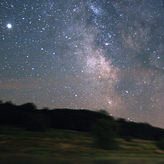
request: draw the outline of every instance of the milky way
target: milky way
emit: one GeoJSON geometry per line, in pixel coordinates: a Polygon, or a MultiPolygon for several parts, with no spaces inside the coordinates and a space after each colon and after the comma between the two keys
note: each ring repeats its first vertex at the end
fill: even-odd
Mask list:
{"type": "Polygon", "coordinates": [[[138,122],[147,122],[155,126],[164,127],[164,32],[164,2],[161,0],[157,1],[153,0],[114,0],[110,1],[104,0],[61,0],[63,1],[51,0],[22,1],[20,0],[1,0],[0,5],[0,99],[4,101],[11,101],[16,104],[22,104],[28,102],[34,102],[40,109],[44,107],[53,108],[61,108],[86,109],[97,110],[102,109],[106,110],[112,115],[116,117],[121,117],[138,122]]]}

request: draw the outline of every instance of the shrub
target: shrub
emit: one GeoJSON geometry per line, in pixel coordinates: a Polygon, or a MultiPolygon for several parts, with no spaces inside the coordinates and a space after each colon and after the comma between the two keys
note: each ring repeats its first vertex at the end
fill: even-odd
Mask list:
{"type": "Polygon", "coordinates": [[[103,149],[115,149],[117,148],[117,144],[115,140],[113,139],[115,139],[115,135],[118,129],[117,125],[114,121],[105,119],[100,119],[98,120],[94,123],[92,124],[91,128],[91,132],[93,135],[95,139],[96,143],[96,145],[103,149]]]}
{"type": "Polygon", "coordinates": [[[132,137],[128,136],[124,136],[124,140],[130,142],[132,142],[132,137]]]}
{"type": "Polygon", "coordinates": [[[161,139],[161,140],[156,143],[158,144],[156,144],[158,148],[164,150],[164,138],[161,139]]]}

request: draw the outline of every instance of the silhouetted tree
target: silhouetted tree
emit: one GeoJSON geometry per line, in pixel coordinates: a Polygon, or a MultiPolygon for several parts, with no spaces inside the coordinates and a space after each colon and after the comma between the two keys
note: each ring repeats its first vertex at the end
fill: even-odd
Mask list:
{"type": "Polygon", "coordinates": [[[42,110],[49,110],[49,108],[47,107],[43,107],[42,110]]]}
{"type": "Polygon", "coordinates": [[[26,103],[20,106],[22,110],[27,111],[32,111],[37,109],[37,106],[33,103],[26,103]]]}
{"type": "Polygon", "coordinates": [[[104,115],[109,116],[109,115],[108,111],[104,110],[105,109],[101,109],[99,110],[98,111],[98,112],[104,115]]]}
{"type": "Polygon", "coordinates": [[[156,144],[159,149],[164,150],[164,138],[163,138],[156,143],[156,144]]]}
{"type": "Polygon", "coordinates": [[[96,143],[100,148],[107,149],[115,149],[117,148],[117,144],[115,140],[114,141],[117,131],[118,131],[118,127],[116,123],[117,122],[115,122],[111,120],[103,119],[99,119],[94,123],[93,124],[91,128],[91,133],[94,135],[96,143]]]}

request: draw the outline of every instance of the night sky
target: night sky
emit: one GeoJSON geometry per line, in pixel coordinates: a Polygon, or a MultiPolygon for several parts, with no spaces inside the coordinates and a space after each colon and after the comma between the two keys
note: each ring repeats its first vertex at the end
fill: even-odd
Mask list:
{"type": "Polygon", "coordinates": [[[18,105],[29,102],[33,102],[40,109],[47,106],[49,109],[58,108],[86,109],[95,110],[103,109],[106,110],[114,117],[122,117],[137,122],[147,122],[155,126],[164,127],[164,0],[59,0],[0,0],[0,98],[3,102],[10,101],[18,105]]]}

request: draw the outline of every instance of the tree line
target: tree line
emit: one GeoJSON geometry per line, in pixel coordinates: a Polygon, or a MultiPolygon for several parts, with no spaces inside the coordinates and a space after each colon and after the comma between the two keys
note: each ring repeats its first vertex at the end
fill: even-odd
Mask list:
{"type": "Polygon", "coordinates": [[[121,137],[127,140],[130,140],[130,138],[134,138],[159,141],[160,139],[164,138],[164,129],[153,126],[147,123],[138,123],[126,120],[122,118],[116,119],[105,112],[103,110],[99,111],[94,111],[83,109],[76,110],[74,109],[53,109],[51,110],[47,108],[37,109],[36,105],[32,103],[27,103],[20,105],[16,105],[11,102],[4,102],[0,101],[0,126],[6,125],[10,125],[23,128],[27,130],[34,131],[45,131],[49,128],[60,129],[65,129],[78,131],[85,132],[91,132],[94,134],[99,135],[100,140],[106,140],[101,137],[106,136],[102,134],[106,131],[110,131],[110,136],[114,136],[121,137]]]}

